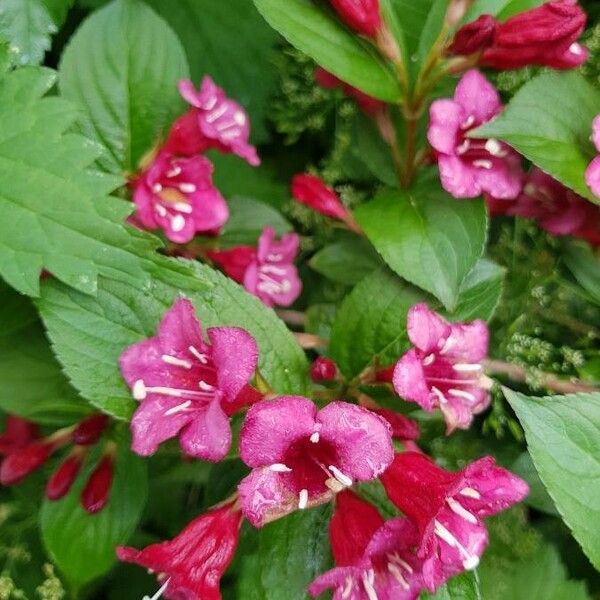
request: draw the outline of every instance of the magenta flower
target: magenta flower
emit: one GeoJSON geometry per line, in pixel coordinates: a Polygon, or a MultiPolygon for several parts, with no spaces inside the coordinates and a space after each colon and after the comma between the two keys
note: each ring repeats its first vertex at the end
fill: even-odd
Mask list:
{"type": "Polygon", "coordinates": [[[381,479],[389,498],[417,527],[419,539],[417,555],[423,562],[422,574],[424,584],[432,593],[450,577],[463,571],[476,568],[488,541],[487,531],[482,520],[506,509],[525,498],[529,491],[526,483],[518,477],[496,465],[493,457],[486,457],[472,463],[458,473],[447,472],[422,453],[406,452],[397,455],[381,479]]]}
{"type": "Polygon", "coordinates": [[[535,220],[540,228],[555,236],[571,235],[586,240],[594,245],[600,245],[600,208],[561,184],[538,168],[534,168],[528,176],[522,192],[515,201],[502,200],[486,196],[486,200],[492,214],[499,214],[524,217],[535,220]]]}
{"type": "Polygon", "coordinates": [[[210,77],[205,76],[200,89],[196,90],[190,80],[179,81],[179,90],[184,99],[193,107],[176,121],[170,132],[166,147],[175,154],[188,155],[200,153],[211,148],[226,153],[234,153],[253,166],[258,166],[260,161],[255,148],[249,143],[250,123],[248,115],[238,103],[226,96],[224,90],[217,86],[210,77]]]}
{"type": "Polygon", "coordinates": [[[374,506],[362,500],[354,492],[344,491],[337,496],[335,513],[330,523],[330,539],[336,567],[320,576],[310,585],[309,592],[315,597],[328,589],[334,589],[333,600],[371,600],[375,598],[393,600],[416,600],[422,587],[420,575],[421,562],[412,550],[418,541],[417,528],[405,518],[394,519],[385,523],[374,506]]]}
{"type": "Polygon", "coordinates": [[[456,89],[453,99],[443,99],[433,102],[430,109],[430,120],[428,132],[428,140],[437,152],[442,185],[444,189],[457,198],[475,198],[484,192],[488,192],[498,198],[515,198],[522,189],[522,173],[520,156],[507,145],[495,139],[481,140],[468,137],[470,131],[492,119],[503,109],[498,92],[478,70],[470,70],[463,76],[456,89]]]}
{"type": "Polygon", "coordinates": [[[151,545],[141,550],[129,547],[117,547],[117,556],[122,561],[137,564],[155,573],[162,587],[159,593],[169,600],[221,600],[220,579],[229,566],[237,547],[242,517],[235,500],[214,508],[192,521],[184,530],[171,540],[151,545]]]}
{"type": "Polygon", "coordinates": [[[201,156],[189,158],[177,158],[168,152],[162,151],[155,157],[147,168],[133,182],[133,198],[137,209],[134,219],[143,227],[151,230],[162,229],[169,240],[182,244],[191,241],[197,232],[213,232],[225,224],[229,216],[229,209],[224,199],[212,183],[212,175],[213,167],[209,160],[201,156]]]}
{"type": "Polygon", "coordinates": [[[487,387],[487,378],[483,375],[482,362],[487,355],[489,334],[486,324],[481,320],[463,324],[450,324],[424,304],[417,304],[409,310],[407,322],[408,335],[415,348],[407,352],[397,363],[393,375],[393,384],[396,391],[403,398],[417,403],[428,412],[440,407],[447,424],[448,434],[456,428],[466,429],[470,426],[473,416],[483,411],[489,405],[490,399],[487,387]]]}
{"type": "Polygon", "coordinates": [[[231,430],[228,418],[233,412],[238,394],[244,390],[257,366],[258,349],[255,340],[244,330],[231,327],[208,328],[207,333],[210,345],[204,341],[200,324],[196,318],[194,308],[189,300],[179,298],[163,317],[156,336],[135,344],[124,351],[120,358],[120,367],[124,378],[132,390],[135,399],[142,402],[132,418],[133,450],[144,457],[153,454],[164,440],[179,436],[182,449],[187,455],[217,462],[225,457],[231,445],[231,430]]]}
{"type": "Polygon", "coordinates": [[[382,24],[380,12],[379,0],[330,0],[331,4],[338,14],[341,20],[354,30],[368,37],[375,38],[382,24]]]}
{"type": "MultiPolygon", "coordinates": [[[[600,198],[600,156],[599,154],[591,163],[586,171],[585,178],[588,185],[594,195],[600,198]]],[[[600,154],[600,115],[598,115],[594,120],[592,138],[596,148],[600,154]]]]}
{"type": "Polygon", "coordinates": [[[393,460],[393,449],[389,426],[385,420],[362,407],[342,402],[333,402],[319,411],[312,401],[302,397],[285,396],[272,400],[264,400],[256,404],[249,410],[240,435],[240,457],[253,471],[238,486],[243,513],[252,524],[257,527],[297,509],[302,509],[328,501],[334,494],[350,486],[355,482],[371,480],[379,476],[393,460]]]}

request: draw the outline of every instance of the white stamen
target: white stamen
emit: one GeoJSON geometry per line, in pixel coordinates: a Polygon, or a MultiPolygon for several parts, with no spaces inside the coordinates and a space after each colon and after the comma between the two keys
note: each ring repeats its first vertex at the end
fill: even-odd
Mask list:
{"type": "Polygon", "coordinates": [[[152,597],[145,595],[142,600],[159,600],[159,599],[166,590],[169,584],[170,580],[170,578],[169,578],[152,597]]]}
{"type": "Polygon", "coordinates": [[[456,343],[456,339],[454,337],[450,336],[445,340],[445,341],[442,347],[439,351],[442,355],[447,353],[456,343]]]}
{"type": "Polygon", "coordinates": [[[399,565],[406,570],[409,574],[413,574],[414,570],[413,569],[408,562],[407,562],[400,557],[397,552],[392,553],[394,554],[388,555],[388,558],[399,565]]]}
{"type": "Polygon", "coordinates": [[[492,156],[501,157],[506,155],[506,151],[503,148],[499,141],[494,138],[489,138],[485,144],[485,148],[492,156]]]}
{"type": "Polygon", "coordinates": [[[163,414],[166,416],[170,416],[174,414],[176,414],[180,412],[184,412],[192,403],[192,401],[191,400],[187,400],[181,404],[172,408],[168,410],[163,414]]]}
{"type": "Polygon", "coordinates": [[[371,568],[368,572],[363,575],[362,579],[363,585],[368,596],[369,600],[379,600],[375,589],[373,585],[374,579],[374,572],[371,568]]]}
{"type": "Polygon", "coordinates": [[[196,185],[195,185],[191,183],[181,183],[180,185],[179,183],[179,188],[182,193],[193,193],[197,190],[196,185]]]}
{"type": "Polygon", "coordinates": [[[447,498],[447,503],[450,508],[454,513],[468,522],[473,524],[477,524],[477,518],[460,504],[458,501],[453,498],[447,498]]]}
{"type": "Polygon", "coordinates": [[[192,355],[193,354],[202,364],[206,364],[208,363],[208,359],[206,355],[202,353],[201,353],[193,346],[189,346],[188,349],[192,355]]]}
{"type": "Polygon", "coordinates": [[[267,256],[267,260],[274,262],[277,262],[282,260],[283,258],[283,254],[277,253],[272,253],[267,256]]]}
{"type": "Polygon", "coordinates": [[[395,564],[390,563],[389,562],[387,566],[389,571],[405,590],[409,591],[410,586],[402,574],[399,568],[395,564]]]}
{"type": "Polygon", "coordinates": [[[245,114],[241,111],[236,111],[233,116],[235,123],[241,126],[243,126],[246,122],[246,118],[245,114]]]}
{"type": "Polygon", "coordinates": [[[491,170],[493,166],[493,165],[492,161],[484,159],[479,159],[481,160],[474,160],[472,164],[473,164],[474,167],[482,168],[487,170],[491,170]]]}
{"type": "Polygon", "coordinates": [[[282,276],[286,274],[286,270],[284,268],[278,267],[274,265],[264,265],[260,267],[261,272],[268,274],[273,274],[282,276]]]}
{"type": "Polygon", "coordinates": [[[447,399],[440,389],[435,386],[432,386],[432,392],[437,396],[439,401],[442,405],[447,403],[447,399]]]}
{"type": "Polygon", "coordinates": [[[173,205],[173,208],[178,211],[186,214],[190,214],[194,211],[191,205],[187,203],[182,202],[178,202],[173,205]]]}
{"type": "Polygon", "coordinates": [[[167,178],[172,178],[178,176],[182,171],[181,167],[177,166],[175,166],[165,174],[167,178]]]}
{"type": "Polygon", "coordinates": [[[474,115],[471,115],[462,123],[461,128],[464,130],[468,129],[474,124],[476,119],[474,115]]]}
{"type": "Polygon", "coordinates": [[[308,503],[308,490],[306,489],[302,489],[299,494],[298,509],[303,510],[307,507],[308,503]]]}
{"type": "Polygon", "coordinates": [[[456,150],[457,154],[461,155],[467,152],[470,148],[471,144],[470,140],[464,140],[462,144],[456,148],[456,150]]]}
{"type": "Polygon", "coordinates": [[[183,230],[185,226],[186,222],[184,217],[182,215],[178,214],[172,218],[171,221],[171,227],[174,232],[178,232],[183,230]]]}
{"type": "Polygon", "coordinates": [[[144,400],[149,392],[170,397],[181,398],[188,396],[199,399],[204,399],[208,396],[206,392],[196,392],[191,390],[171,388],[162,386],[150,387],[146,387],[142,379],[135,382],[132,390],[134,399],[139,400],[144,400]]]}
{"type": "Polygon", "coordinates": [[[317,431],[310,436],[310,441],[313,443],[318,443],[320,439],[320,433],[317,431]]]}
{"type": "Polygon", "coordinates": [[[432,364],[435,360],[435,356],[432,352],[432,354],[430,354],[423,359],[423,364],[424,366],[428,366],[432,364]]]}
{"type": "Polygon", "coordinates": [[[161,192],[163,190],[163,186],[159,183],[157,183],[152,186],[152,191],[157,194],[161,192]]]}
{"type": "Polygon", "coordinates": [[[187,369],[191,369],[192,365],[189,361],[178,358],[164,353],[161,357],[162,361],[166,363],[174,366],[178,366],[187,369]]]}
{"type": "Polygon", "coordinates": [[[143,380],[139,379],[133,384],[132,392],[134,399],[140,401],[145,399],[147,394],[145,385],[143,380]]]}
{"type": "Polygon", "coordinates": [[[283,473],[291,472],[293,470],[286,465],[282,463],[276,463],[271,465],[270,465],[269,469],[274,472],[283,473]]]}
{"type": "Polygon", "coordinates": [[[345,586],[341,592],[341,596],[343,600],[347,600],[348,599],[352,591],[353,587],[353,582],[352,578],[348,575],[345,582],[345,586]]]}
{"type": "Polygon", "coordinates": [[[436,535],[450,546],[457,549],[463,557],[463,567],[467,570],[471,570],[477,567],[479,563],[479,558],[475,555],[471,555],[457,539],[453,536],[451,532],[447,529],[438,521],[434,519],[434,531],[436,535]]]}
{"type": "Polygon", "coordinates": [[[448,390],[448,393],[460,398],[462,398],[470,402],[474,402],[476,401],[476,397],[472,393],[457,389],[452,388],[448,390]]]}
{"type": "Polygon", "coordinates": [[[481,498],[481,494],[476,490],[470,487],[464,487],[459,493],[464,496],[470,498],[472,498],[478,500],[481,498]]]}
{"type": "Polygon", "coordinates": [[[583,53],[583,49],[581,45],[577,43],[573,43],[569,48],[569,52],[578,56],[582,54],[583,53]]]}
{"type": "Polygon", "coordinates": [[[227,110],[227,105],[225,104],[220,105],[222,106],[217,107],[214,111],[210,113],[205,117],[208,122],[212,123],[218,119],[225,114],[227,110]]]}
{"type": "Polygon", "coordinates": [[[199,384],[200,389],[204,390],[205,391],[214,391],[215,387],[214,386],[209,384],[203,380],[200,380],[198,386],[199,384]]]}
{"type": "Polygon", "coordinates": [[[331,464],[328,468],[329,470],[340,483],[345,486],[348,487],[352,486],[353,480],[342,472],[341,470],[331,464]]]}
{"type": "Polygon", "coordinates": [[[453,369],[458,372],[476,372],[481,370],[482,366],[479,364],[471,363],[473,364],[467,363],[458,363],[453,365],[453,369]]]}
{"type": "Polygon", "coordinates": [[[155,207],[156,212],[162,217],[163,217],[167,216],[168,212],[165,208],[165,207],[159,204],[156,204],[155,207]]]}

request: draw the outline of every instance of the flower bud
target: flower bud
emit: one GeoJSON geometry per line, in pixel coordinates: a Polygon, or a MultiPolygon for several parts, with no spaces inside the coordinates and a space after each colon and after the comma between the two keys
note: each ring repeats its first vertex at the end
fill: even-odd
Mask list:
{"type": "Polygon", "coordinates": [[[4,433],[0,435],[0,455],[8,455],[21,448],[27,445],[38,438],[39,432],[38,428],[36,424],[20,417],[13,415],[8,415],[6,421],[6,428],[4,433]]]}
{"type": "Polygon", "coordinates": [[[34,442],[12,453],[6,457],[0,466],[0,484],[8,486],[20,483],[24,478],[41,467],[47,460],[55,447],[50,443],[44,441],[42,442],[34,442]]]}
{"type": "Polygon", "coordinates": [[[86,511],[91,514],[95,514],[103,510],[108,501],[114,473],[114,459],[112,455],[106,454],[101,460],[90,476],[81,494],[81,504],[86,511]]]}
{"type": "Polygon", "coordinates": [[[454,39],[449,49],[450,54],[467,56],[483,50],[492,45],[497,25],[497,21],[493,16],[483,14],[476,21],[466,24],[455,34],[454,39]]]}
{"type": "Polygon", "coordinates": [[[109,419],[107,415],[100,413],[89,416],[80,422],[72,434],[72,439],[75,444],[86,446],[94,445],[99,439],[108,424],[109,419]]]}
{"type": "Polygon", "coordinates": [[[81,469],[83,456],[81,452],[76,452],[68,457],[58,468],[49,479],[46,488],[46,497],[50,500],[55,501],[64,497],[70,490],[81,469]]]}
{"type": "Polygon", "coordinates": [[[336,378],[338,371],[336,363],[330,359],[325,357],[319,357],[311,364],[310,373],[311,377],[314,382],[331,381],[336,378]]]}
{"type": "Polygon", "coordinates": [[[355,31],[368,37],[374,38],[382,24],[380,12],[379,0],[331,0],[331,4],[343,22],[355,31]]]}

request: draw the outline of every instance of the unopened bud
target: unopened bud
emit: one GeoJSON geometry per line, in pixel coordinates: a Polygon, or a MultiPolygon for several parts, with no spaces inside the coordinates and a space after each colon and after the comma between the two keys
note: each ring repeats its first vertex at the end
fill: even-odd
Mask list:
{"type": "Polygon", "coordinates": [[[336,363],[330,359],[325,357],[319,357],[311,364],[310,373],[311,377],[314,382],[331,381],[336,378],[338,371],[336,363]]]}
{"type": "Polygon", "coordinates": [[[98,413],[90,416],[80,422],[77,426],[72,435],[72,439],[75,444],[88,446],[93,445],[97,442],[105,429],[109,420],[108,416],[101,413],[98,413]]]}
{"type": "Polygon", "coordinates": [[[81,494],[81,504],[86,511],[91,514],[95,514],[103,510],[108,501],[112,484],[114,473],[114,460],[112,454],[105,454],[90,476],[81,494]]]}
{"type": "Polygon", "coordinates": [[[69,456],[58,468],[49,479],[46,488],[46,497],[50,500],[55,501],[64,497],[70,490],[81,469],[83,457],[81,453],[76,453],[69,456]]]}
{"type": "Polygon", "coordinates": [[[4,459],[0,467],[0,484],[8,486],[20,483],[27,476],[41,467],[47,460],[55,447],[50,443],[46,442],[34,442],[12,453],[4,459]]]}

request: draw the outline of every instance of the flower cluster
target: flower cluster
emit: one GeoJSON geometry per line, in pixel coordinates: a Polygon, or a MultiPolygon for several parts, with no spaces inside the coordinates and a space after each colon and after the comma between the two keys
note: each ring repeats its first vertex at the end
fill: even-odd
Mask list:
{"type": "MultiPolygon", "coordinates": [[[[59,500],[68,494],[77,478],[91,449],[98,444],[108,424],[108,417],[102,414],[93,414],[75,425],[57,431],[45,438],[40,437],[38,428],[34,424],[15,416],[8,416],[6,432],[0,436],[0,454],[5,457],[0,465],[0,484],[7,486],[19,484],[29,475],[42,467],[54,453],[72,443],[74,447],[48,480],[46,488],[46,497],[53,501],[59,500]]],[[[104,446],[101,457],[89,476],[81,494],[81,504],[88,513],[93,514],[101,511],[108,503],[113,477],[115,454],[115,445],[108,441],[104,446]]]]}

